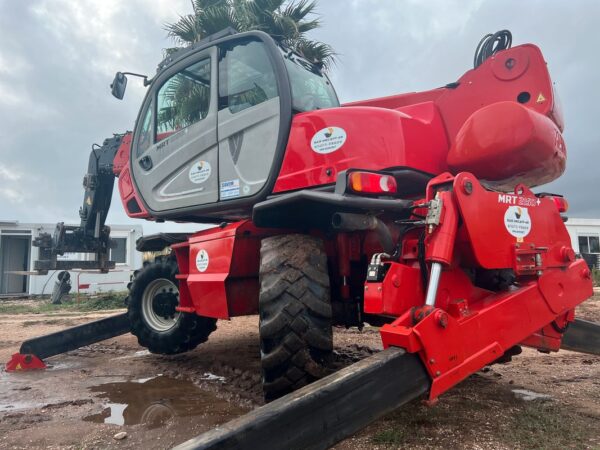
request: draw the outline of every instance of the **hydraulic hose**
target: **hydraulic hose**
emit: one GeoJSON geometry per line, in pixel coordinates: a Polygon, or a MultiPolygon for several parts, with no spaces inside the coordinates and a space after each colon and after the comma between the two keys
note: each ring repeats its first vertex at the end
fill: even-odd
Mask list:
{"type": "Polygon", "coordinates": [[[383,250],[390,255],[394,253],[395,247],[389,228],[380,220],[375,216],[363,214],[345,213],[334,213],[332,217],[332,224],[333,228],[341,231],[345,231],[349,232],[353,231],[374,230],[377,235],[383,250]]]}
{"type": "Polygon", "coordinates": [[[502,50],[505,50],[510,48],[512,44],[512,33],[508,30],[502,30],[492,34],[488,34],[483,37],[477,46],[474,57],[474,68],[476,68],[480,65],[487,59],[502,50]]]}

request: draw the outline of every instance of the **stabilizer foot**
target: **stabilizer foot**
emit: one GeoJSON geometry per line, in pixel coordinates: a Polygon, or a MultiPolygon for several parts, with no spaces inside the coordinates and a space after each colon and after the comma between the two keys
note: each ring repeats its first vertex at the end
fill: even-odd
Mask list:
{"type": "Polygon", "coordinates": [[[14,353],[11,358],[5,365],[5,370],[8,372],[23,371],[38,370],[47,368],[46,364],[39,358],[32,354],[14,353]]]}

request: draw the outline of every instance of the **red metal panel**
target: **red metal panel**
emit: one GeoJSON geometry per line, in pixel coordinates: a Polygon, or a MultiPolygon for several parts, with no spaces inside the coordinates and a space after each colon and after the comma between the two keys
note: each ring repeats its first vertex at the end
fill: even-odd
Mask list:
{"type": "Polygon", "coordinates": [[[561,348],[561,344],[563,333],[567,328],[569,324],[575,320],[575,310],[570,310],[550,324],[533,334],[519,344],[522,345],[536,348],[542,351],[557,351],[561,348]]]}
{"type": "Polygon", "coordinates": [[[181,243],[172,245],[171,248],[175,251],[179,272],[175,277],[180,281],[178,282],[179,288],[179,306],[176,308],[178,311],[191,313],[195,312],[191,295],[187,282],[189,263],[189,242],[183,242],[181,243]]]}
{"type": "Polygon", "coordinates": [[[518,182],[533,185],[537,185],[554,180],[564,172],[566,161],[566,147],[559,129],[549,118],[513,101],[497,102],[481,109],[470,116],[460,130],[448,155],[448,165],[453,172],[467,171],[475,174],[481,179],[491,181],[501,181],[505,185],[513,185],[518,182]]]}
{"type": "Polygon", "coordinates": [[[402,112],[382,108],[360,107],[328,109],[299,114],[294,117],[284,160],[273,192],[279,192],[334,183],[338,172],[351,168],[359,168],[376,170],[400,166],[413,168],[429,173],[438,173],[447,170],[446,159],[448,144],[441,119],[434,104],[430,102],[408,108],[402,112]],[[345,130],[347,140],[339,149],[330,153],[318,153],[311,148],[311,140],[316,133],[325,128],[334,126],[345,130]]]}
{"type": "Polygon", "coordinates": [[[118,177],[129,161],[130,148],[132,137],[132,133],[130,132],[124,135],[121,142],[113,161],[113,173],[118,177]]]}
{"type": "Polygon", "coordinates": [[[421,274],[419,269],[392,262],[382,283],[366,283],[364,295],[364,309],[365,313],[398,316],[413,307],[421,306],[424,302],[424,294],[421,279],[421,274]]]}
{"type": "Polygon", "coordinates": [[[142,198],[140,196],[136,191],[131,178],[129,161],[127,162],[120,172],[118,185],[123,208],[129,217],[138,218],[151,218],[140,199],[142,198]],[[138,212],[130,211],[128,204],[131,200],[135,200],[140,211],[138,212]]]}
{"type": "Polygon", "coordinates": [[[499,111],[484,112],[472,120],[453,155],[452,164],[455,172],[466,170],[481,171],[484,179],[504,180],[504,178],[521,177],[519,181],[537,185],[558,177],[564,169],[564,144],[560,135],[563,126],[561,113],[555,103],[553,87],[542,54],[536,46],[527,44],[500,52],[477,68],[467,72],[452,86],[420,93],[403,94],[376,99],[350,103],[343,107],[295,115],[285,155],[274,193],[333,183],[338,172],[350,168],[377,170],[398,166],[406,166],[436,175],[447,170],[446,160],[449,149],[467,120],[481,108],[500,102],[508,102],[516,108],[533,112],[531,120],[523,121],[523,115],[506,114],[499,111]],[[345,129],[346,141],[340,148],[330,153],[321,154],[311,149],[311,140],[316,133],[328,127],[345,129]],[[525,138],[514,139],[527,125],[535,122],[535,126],[525,138]],[[499,142],[478,142],[483,137],[481,131],[473,132],[474,128],[487,130],[485,137],[499,142]],[[553,148],[559,148],[558,159],[549,154],[553,148]],[[557,126],[548,126],[546,117],[552,120],[557,126]],[[493,153],[495,158],[492,166],[488,161],[493,153]],[[483,147],[486,151],[475,153],[483,147]]]}
{"type": "MultiPolygon", "coordinates": [[[[552,84],[546,63],[540,50],[537,46],[530,44],[525,44],[501,52],[485,61],[482,65],[465,73],[458,81],[458,88],[448,91],[436,101],[444,119],[450,139],[453,140],[464,123],[471,114],[485,105],[503,101],[517,101],[519,93],[529,93],[529,99],[522,104],[543,115],[554,118],[553,112],[556,108],[552,84]],[[512,69],[508,69],[507,65],[512,65],[512,69]]],[[[562,128],[562,123],[557,124],[562,128]]]]}
{"type": "Polygon", "coordinates": [[[259,288],[258,275],[260,252],[260,242],[263,236],[271,235],[282,230],[257,229],[250,221],[246,220],[199,232],[192,236],[187,243],[171,246],[176,250],[180,272],[178,278],[186,283],[183,291],[189,291],[190,305],[181,303],[185,307],[192,306],[198,315],[223,319],[237,316],[257,313],[259,288]]]}
{"type": "Polygon", "coordinates": [[[466,236],[479,265],[485,268],[516,268],[517,260],[516,249],[521,248],[543,248],[548,249],[540,252],[544,267],[558,267],[567,265],[562,248],[571,248],[570,237],[553,201],[547,198],[537,198],[529,189],[518,185],[514,193],[499,193],[485,190],[472,174],[463,173],[456,176],[454,183],[454,193],[466,231],[466,236]]]}
{"type": "MultiPolygon", "coordinates": [[[[434,306],[424,306],[407,310],[395,322],[380,329],[384,346],[400,346],[411,352],[418,352],[433,380],[430,395],[432,400],[475,371],[499,358],[512,347],[523,342],[546,350],[559,348],[560,335],[547,329],[551,323],[562,327],[573,318],[572,309],[593,294],[590,271],[583,260],[572,261],[569,236],[552,199],[536,198],[526,186],[518,185],[512,195],[485,190],[472,174],[462,173],[453,178],[444,174],[431,181],[427,189],[427,199],[437,198],[443,202],[440,224],[428,226],[426,244],[427,261],[440,261],[444,266],[434,306]],[[437,244],[452,240],[453,233],[468,242],[480,266],[491,268],[513,268],[519,284],[498,292],[488,291],[475,287],[463,267],[462,252],[467,245],[457,245],[452,253],[445,250],[447,246],[437,244]],[[458,211],[466,233],[460,233],[455,225],[458,211]],[[450,265],[436,254],[454,254],[450,265]]],[[[371,304],[392,304],[400,308],[407,304],[400,299],[385,299],[387,295],[399,297],[398,293],[415,289],[415,280],[407,280],[408,284],[399,286],[394,293],[385,285],[392,285],[392,279],[386,276],[382,286],[377,285],[381,298],[370,298],[371,304]]]]}
{"type": "MultiPolygon", "coordinates": [[[[557,318],[557,314],[551,310],[537,283],[533,282],[514,290],[490,295],[480,301],[469,302],[468,314],[463,313],[458,317],[447,314],[441,309],[436,309],[415,325],[412,321],[410,311],[391,324],[382,326],[381,333],[385,348],[391,345],[403,347],[412,352],[418,351],[433,380],[429,398],[434,399],[454,385],[475,371],[498,358],[511,347],[520,343],[557,318]]],[[[567,270],[553,269],[541,277],[553,278],[555,282],[570,286],[569,294],[565,297],[563,314],[592,295],[591,280],[583,275],[585,261],[579,260],[570,265],[567,270]]]]}
{"type": "Polygon", "coordinates": [[[115,156],[113,160],[113,172],[118,179],[118,187],[122,203],[125,211],[129,217],[149,219],[150,217],[141,201],[141,197],[136,191],[131,178],[129,157],[132,134],[126,133],[123,138],[115,156]],[[128,204],[133,201],[138,204],[139,212],[132,211],[128,204]]]}
{"type": "Polygon", "coordinates": [[[196,236],[190,239],[189,274],[187,278],[187,283],[197,314],[204,316],[225,319],[230,317],[227,305],[227,299],[225,287],[225,281],[229,274],[235,235],[213,239],[210,234],[202,237],[196,236]],[[205,262],[201,262],[203,254],[205,262]],[[205,236],[208,240],[203,240],[205,236]]]}

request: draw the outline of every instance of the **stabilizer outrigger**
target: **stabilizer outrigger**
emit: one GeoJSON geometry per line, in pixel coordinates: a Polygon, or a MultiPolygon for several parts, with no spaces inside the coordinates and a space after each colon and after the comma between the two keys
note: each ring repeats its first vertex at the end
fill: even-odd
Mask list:
{"type": "Polygon", "coordinates": [[[8,372],[47,368],[43,359],[70,351],[88,345],[130,332],[127,314],[123,313],[56,332],[27,340],[23,342],[18,353],[13,354],[6,366],[8,372]]]}

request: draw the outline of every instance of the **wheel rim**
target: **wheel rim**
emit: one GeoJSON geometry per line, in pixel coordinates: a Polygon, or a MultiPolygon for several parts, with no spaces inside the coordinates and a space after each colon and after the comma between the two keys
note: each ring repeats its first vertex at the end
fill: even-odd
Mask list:
{"type": "Polygon", "coordinates": [[[167,279],[161,278],[152,281],[146,288],[143,294],[142,301],[142,309],[143,317],[148,326],[158,332],[165,332],[175,327],[180,317],[181,313],[175,311],[173,315],[164,313],[164,308],[162,309],[157,307],[157,296],[164,294],[172,294],[176,296],[178,302],[179,292],[177,286],[171,281],[167,279]]]}

